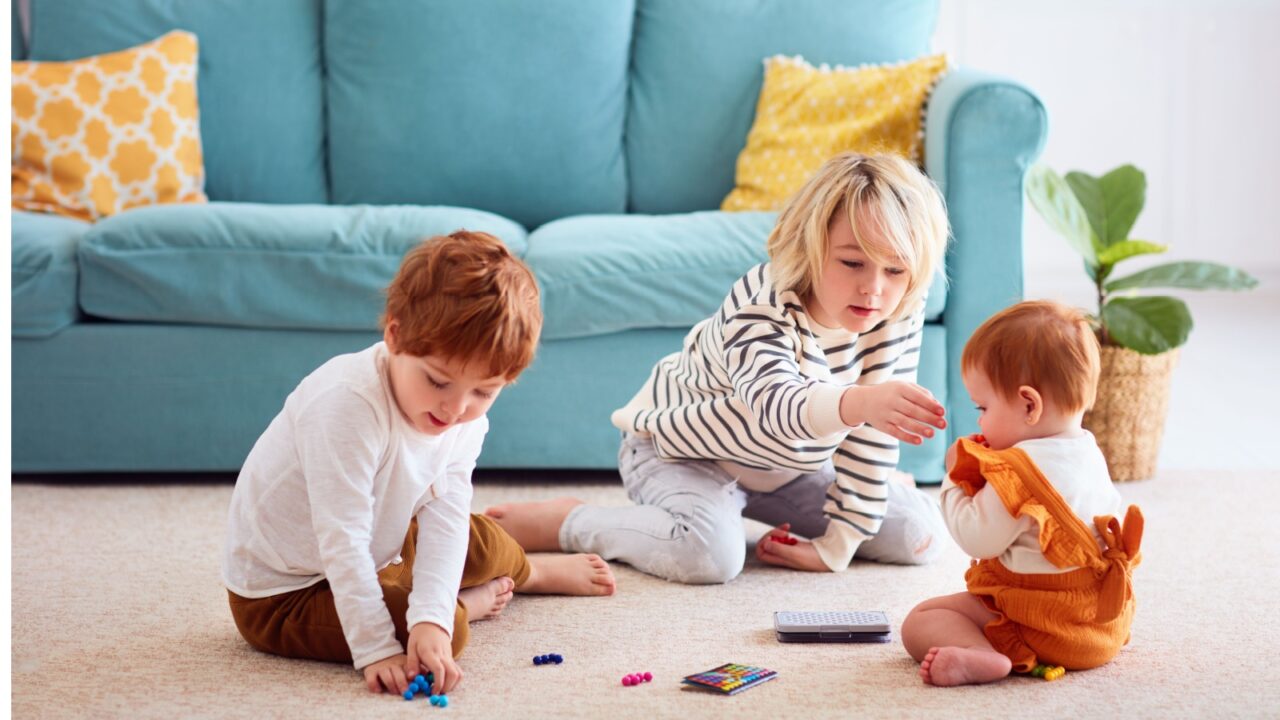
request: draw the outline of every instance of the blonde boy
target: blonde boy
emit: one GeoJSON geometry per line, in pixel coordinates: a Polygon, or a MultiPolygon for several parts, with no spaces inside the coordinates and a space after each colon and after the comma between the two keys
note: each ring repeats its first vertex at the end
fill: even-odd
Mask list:
{"type": "Polygon", "coordinates": [[[594,552],[670,580],[687,583],[724,583],[740,574],[747,554],[742,516],[775,526],[754,548],[764,563],[805,571],[843,572],[854,557],[906,565],[930,562],[942,549],[946,531],[935,503],[900,473],[895,477],[900,441],[919,444],[946,425],[942,405],[916,381],[925,315],[925,295],[942,261],[948,234],[944,203],[935,185],[900,156],[845,153],[829,159],[783,209],[767,244],[770,261],[752,268],[732,286],[719,310],[690,330],[681,348],[659,361],[642,388],[611,420],[625,434],[619,454],[619,471],[634,507],[598,507],[570,498],[493,507],[486,510],[527,549],[594,552]]]}
{"type": "Polygon", "coordinates": [[[1135,606],[1130,571],[1137,563],[1142,530],[1141,511],[1130,505],[1123,527],[1116,518],[1122,506],[1094,437],[1081,426],[1084,413],[1093,404],[1099,372],[1099,345],[1086,319],[1077,311],[1054,302],[1023,302],[994,315],[975,331],[962,354],[963,381],[980,414],[981,435],[958,441],[949,452],[941,505],[949,530],[962,549],[978,560],[965,575],[968,592],[934,598],[918,605],[902,624],[905,649],[920,663],[920,676],[928,684],[947,685],[989,682],[1042,664],[1082,670],[1109,662],[1128,640],[1135,606]]]}
{"type": "Polygon", "coordinates": [[[250,452],[233,491],[223,569],[233,617],[242,635],[256,649],[284,656],[354,663],[371,691],[405,692],[410,679],[427,670],[435,676],[434,692],[449,692],[462,677],[454,660],[467,641],[467,621],[496,616],[515,592],[603,595],[613,593],[613,575],[598,555],[530,561],[516,543],[490,519],[470,514],[472,472],[488,427],[485,413],[500,393],[532,360],[542,324],[537,287],[531,272],[491,234],[461,231],[427,240],[408,254],[388,292],[383,341],[361,352],[334,357],[302,381],[250,452]]]}

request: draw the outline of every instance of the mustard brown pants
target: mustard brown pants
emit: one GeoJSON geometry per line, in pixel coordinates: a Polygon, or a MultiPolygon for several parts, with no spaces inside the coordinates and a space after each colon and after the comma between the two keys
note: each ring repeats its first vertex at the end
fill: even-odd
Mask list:
{"type": "MultiPolygon", "coordinates": [[[[352,659],[335,606],[333,594],[327,579],[307,588],[262,598],[246,598],[228,591],[233,618],[241,634],[251,646],[261,651],[286,657],[350,663],[352,659]]],[[[530,566],[523,550],[502,528],[485,516],[471,514],[470,519],[470,536],[460,589],[474,587],[503,576],[511,577],[519,587],[529,578],[530,566]]],[[[412,571],[416,553],[417,523],[415,519],[410,525],[401,554],[403,562],[385,567],[378,575],[384,598],[394,623],[397,638],[403,646],[407,643],[406,615],[412,584],[412,571]]],[[[460,656],[469,636],[467,613],[462,603],[457,602],[451,643],[454,657],[460,656]]]]}

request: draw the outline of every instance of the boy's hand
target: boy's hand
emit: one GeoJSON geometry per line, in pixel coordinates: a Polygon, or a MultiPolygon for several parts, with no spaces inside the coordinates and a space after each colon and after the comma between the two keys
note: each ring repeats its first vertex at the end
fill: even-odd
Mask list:
{"type": "Polygon", "coordinates": [[[945,410],[927,389],[914,383],[895,381],[874,385],[856,385],[846,388],[841,398],[839,409],[841,420],[850,426],[865,423],[902,441],[919,445],[926,438],[933,436],[933,428],[946,428],[945,410]]]}
{"type": "Polygon", "coordinates": [[[363,668],[364,677],[369,691],[373,693],[381,692],[385,687],[386,691],[401,695],[407,690],[409,682],[405,675],[406,655],[398,654],[370,664],[363,668]]]}
{"type": "Polygon", "coordinates": [[[767,564],[814,572],[830,572],[811,542],[800,540],[789,535],[789,523],[785,523],[767,532],[756,545],[756,557],[767,564]]]}
{"type": "Polygon", "coordinates": [[[404,667],[411,677],[415,676],[424,669],[434,675],[432,690],[433,694],[448,694],[462,680],[462,672],[453,659],[450,635],[443,629],[434,623],[422,622],[411,627],[408,644],[407,661],[404,667]]]}

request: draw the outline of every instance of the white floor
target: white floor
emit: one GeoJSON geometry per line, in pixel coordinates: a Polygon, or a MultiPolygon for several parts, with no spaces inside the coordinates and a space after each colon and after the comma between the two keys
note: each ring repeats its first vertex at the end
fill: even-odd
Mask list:
{"type": "MultiPolygon", "coordinates": [[[[1280,385],[1275,374],[1280,367],[1280,270],[1259,273],[1260,286],[1249,292],[1180,292],[1176,295],[1188,303],[1195,325],[1175,373],[1160,461],[1161,469],[1280,469],[1280,436],[1280,385]]],[[[1065,282],[1060,278],[1028,275],[1026,297],[1061,300],[1092,311],[1091,289],[1081,272],[1078,283],[1065,282]]]]}

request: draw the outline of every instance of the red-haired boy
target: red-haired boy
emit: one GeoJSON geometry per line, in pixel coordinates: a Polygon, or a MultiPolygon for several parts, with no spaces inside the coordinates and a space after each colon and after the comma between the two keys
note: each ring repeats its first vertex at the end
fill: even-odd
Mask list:
{"type": "Polygon", "coordinates": [[[499,393],[532,362],[542,324],[537,285],[529,269],[490,234],[460,231],[429,239],[407,254],[388,292],[382,341],[361,352],[334,357],[303,380],[250,452],[233,491],[222,575],[237,628],[253,648],[282,656],[354,663],[371,691],[405,692],[412,678],[424,671],[434,674],[434,693],[449,692],[462,677],[454,659],[468,640],[467,622],[497,616],[515,592],[591,595],[610,595],[616,585],[607,564],[596,555],[527,557],[517,543],[491,519],[470,513],[472,473],[488,427],[485,414],[499,393]]]}

